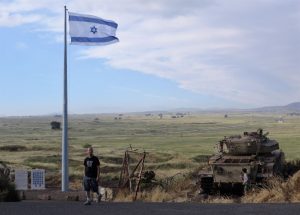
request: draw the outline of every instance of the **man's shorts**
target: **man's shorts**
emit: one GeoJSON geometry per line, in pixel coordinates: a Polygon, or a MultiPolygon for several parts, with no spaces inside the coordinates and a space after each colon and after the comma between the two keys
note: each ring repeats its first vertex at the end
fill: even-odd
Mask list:
{"type": "Polygon", "coordinates": [[[85,191],[89,191],[92,190],[94,192],[98,192],[98,183],[96,179],[97,178],[93,178],[87,177],[85,176],[83,181],[84,189],[85,191]]]}

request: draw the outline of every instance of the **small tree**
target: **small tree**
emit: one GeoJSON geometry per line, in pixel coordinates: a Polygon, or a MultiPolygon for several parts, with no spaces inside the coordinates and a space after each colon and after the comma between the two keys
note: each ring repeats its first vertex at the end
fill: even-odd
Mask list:
{"type": "Polygon", "coordinates": [[[10,170],[6,165],[5,163],[0,161],[0,202],[3,201],[20,201],[19,195],[15,189],[15,185],[10,181],[10,170]]]}

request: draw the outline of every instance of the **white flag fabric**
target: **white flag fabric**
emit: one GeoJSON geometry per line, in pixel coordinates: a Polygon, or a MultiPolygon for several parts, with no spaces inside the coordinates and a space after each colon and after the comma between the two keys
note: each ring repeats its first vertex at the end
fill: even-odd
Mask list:
{"type": "Polygon", "coordinates": [[[116,36],[116,32],[118,25],[115,21],[106,20],[95,16],[75,13],[69,12],[69,33],[71,37],[71,44],[86,45],[106,45],[118,42],[120,40],[116,36]]]}

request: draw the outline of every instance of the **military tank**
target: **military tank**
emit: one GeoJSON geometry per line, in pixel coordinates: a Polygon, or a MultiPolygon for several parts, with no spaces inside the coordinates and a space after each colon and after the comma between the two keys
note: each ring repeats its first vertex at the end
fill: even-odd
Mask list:
{"type": "Polygon", "coordinates": [[[254,132],[245,132],[241,135],[237,135],[223,138],[217,145],[217,153],[208,158],[208,169],[199,171],[199,178],[198,183],[200,186],[200,193],[212,194],[217,191],[225,191],[233,193],[235,192],[240,193],[243,189],[241,175],[242,169],[246,168],[251,185],[262,185],[267,179],[276,175],[282,175],[284,166],[284,153],[279,149],[279,145],[277,141],[268,138],[268,133],[264,133],[262,129],[259,129],[254,132]]]}

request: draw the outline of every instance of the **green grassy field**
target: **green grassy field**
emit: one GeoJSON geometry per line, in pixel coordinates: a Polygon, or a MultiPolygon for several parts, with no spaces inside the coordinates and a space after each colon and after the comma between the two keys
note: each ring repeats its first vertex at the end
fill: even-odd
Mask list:
{"type": "MultiPolygon", "coordinates": [[[[205,113],[201,114],[191,114],[176,118],[166,115],[161,119],[156,115],[152,116],[138,115],[124,115],[121,120],[115,120],[115,115],[76,115],[70,116],[69,129],[69,142],[70,174],[76,179],[81,178],[83,169],[82,162],[85,156],[85,147],[90,144],[94,147],[96,155],[100,156],[103,177],[118,177],[124,152],[129,146],[150,152],[146,159],[146,167],[155,171],[158,178],[174,175],[179,172],[186,172],[198,166],[203,155],[211,155],[215,150],[215,144],[225,136],[240,134],[244,131],[256,131],[259,127],[270,133],[269,137],[278,141],[288,160],[300,159],[300,117],[281,114],[231,113],[228,118],[224,118],[224,113],[205,113]],[[286,120],[282,123],[278,123],[276,119],[282,117],[286,120]]],[[[49,173],[58,174],[61,164],[60,158],[61,152],[61,130],[51,130],[50,121],[60,121],[60,118],[50,117],[16,117],[14,118],[0,118],[0,160],[7,162],[12,168],[45,168],[49,173]]]]}

